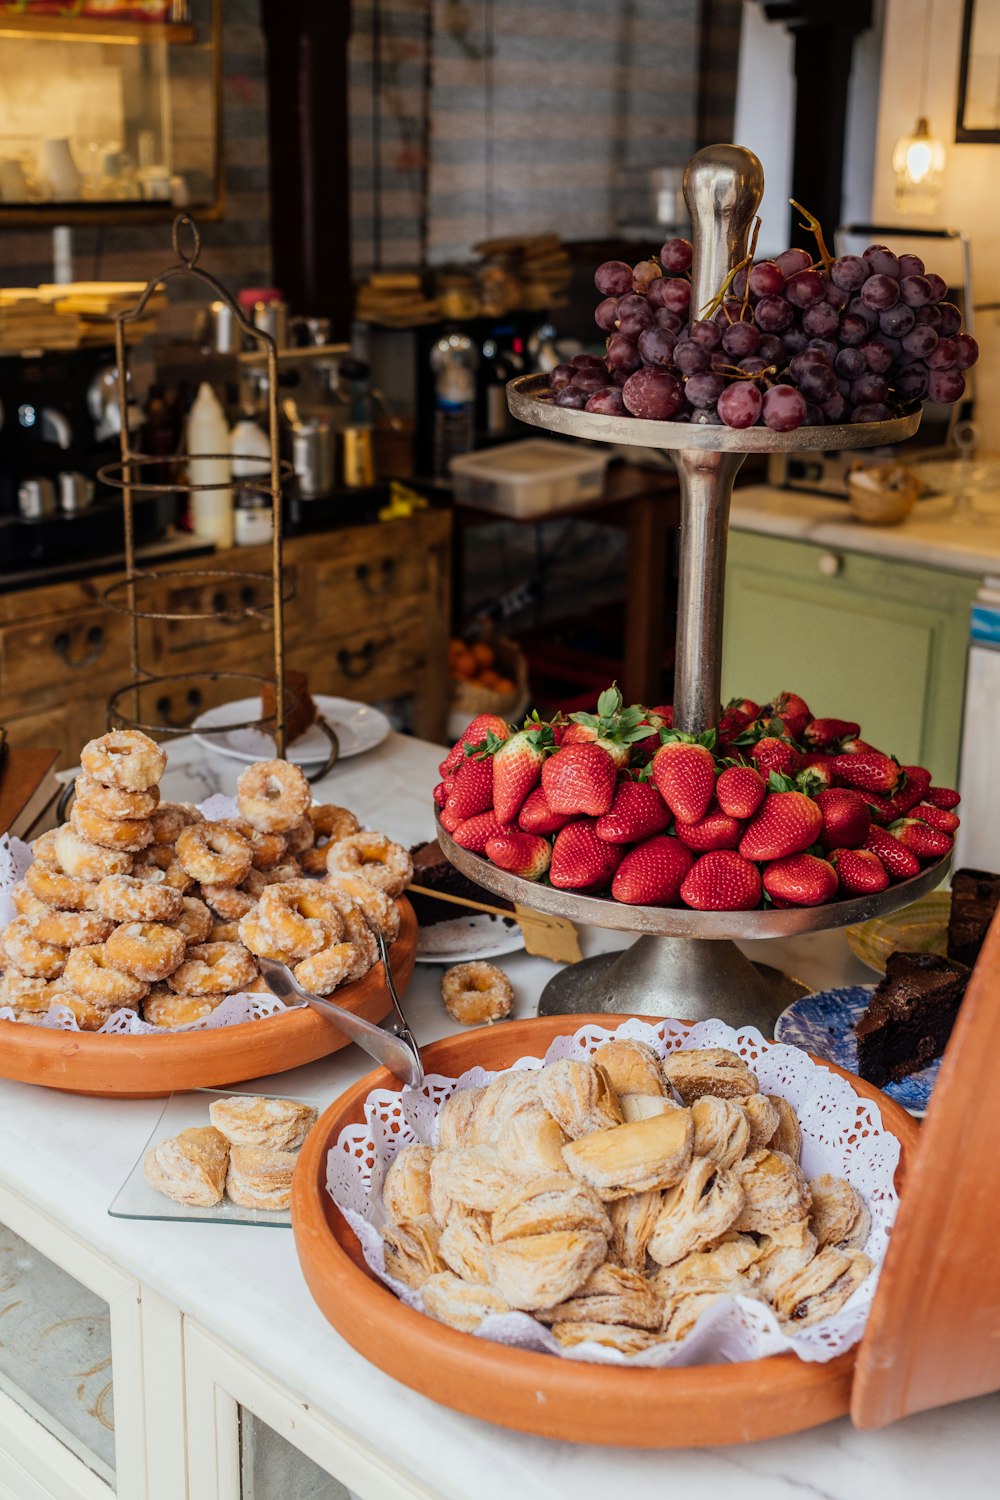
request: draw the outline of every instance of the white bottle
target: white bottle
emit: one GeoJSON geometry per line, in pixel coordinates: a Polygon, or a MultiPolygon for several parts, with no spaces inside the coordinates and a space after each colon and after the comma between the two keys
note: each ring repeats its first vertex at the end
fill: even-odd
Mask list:
{"type": "MultiPolygon", "coordinates": [[[[244,417],[234,425],[230,437],[230,450],[232,457],[232,472],[234,480],[254,479],[268,481],[270,474],[270,443],[262,428],[251,418],[244,417]]],[[[249,546],[265,544],[271,540],[273,524],[271,497],[257,489],[250,489],[238,484],[236,488],[234,527],[236,546],[249,546]]]]}
{"type": "MultiPolygon", "coordinates": [[[[211,386],[203,381],[188,416],[187,429],[188,477],[192,484],[214,484],[229,486],[231,481],[230,440],[228,426],[222,406],[211,386]],[[198,455],[217,455],[212,457],[203,457],[198,455]]],[[[191,492],[191,515],[195,535],[212,540],[218,547],[232,547],[234,535],[234,506],[231,488],[222,487],[218,489],[196,490],[191,492]]]]}

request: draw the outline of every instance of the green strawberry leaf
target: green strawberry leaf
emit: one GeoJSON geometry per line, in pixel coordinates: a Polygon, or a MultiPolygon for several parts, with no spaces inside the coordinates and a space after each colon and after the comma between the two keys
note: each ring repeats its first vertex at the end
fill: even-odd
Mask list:
{"type": "Polygon", "coordinates": [[[570,714],[569,717],[572,722],[580,724],[590,728],[597,729],[599,726],[599,719],[593,714],[588,712],[578,711],[570,714]]]}
{"type": "Polygon", "coordinates": [[[818,792],[827,789],[827,783],[811,767],[796,774],[794,779],[796,788],[814,799],[818,792]]]}
{"type": "Polygon", "coordinates": [[[466,755],[481,759],[485,759],[495,755],[500,748],[515,739],[516,735],[507,740],[501,739],[490,730],[485,739],[476,746],[466,748],[466,755]]]}
{"type": "Polygon", "coordinates": [[[713,750],[717,741],[717,732],[714,727],[705,731],[698,737],[696,742],[705,748],[713,750]]]}
{"type": "Polygon", "coordinates": [[[623,703],[622,695],[615,682],[610,687],[603,691],[597,700],[597,713],[603,717],[608,717],[621,710],[623,703]]]}
{"type": "Polygon", "coordinates": [[[788,792],[797,790],[795,782],[792,778],[786,776],[776,771],[772,770],[769,774],[768,781],[768,789],[772,792],[788,792]]]}

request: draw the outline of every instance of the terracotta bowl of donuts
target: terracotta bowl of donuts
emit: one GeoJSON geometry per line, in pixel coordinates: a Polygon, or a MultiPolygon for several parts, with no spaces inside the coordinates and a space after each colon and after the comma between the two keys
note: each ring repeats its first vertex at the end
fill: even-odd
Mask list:
{"type": "MultiPolygon", "coordinates": [[[[449,1327],[402,1303],[367,1267],[358,1241],[326,1190],[327,1155],[346,1125],[364,1122],[364,1100],[376,1088],[398,1089],[398,1080],[377,1069],[340,1097],[322,1116],[305,1143],[293,1180],[292,1222],[301,1266],[312,1295],[323,1314],[348,1343],[390,1376],[440,1403],[494,1424],[556,1440],[644,1448],[702,1447],[757,1441],[809,1428],[848,1413],[857,1348],[824,1363],[808,1363],[790,1352],[743,1363],[636,1369],[559,1358],[496,1343],[449,1327]]],[[[543,1056],[553,1039],[589,1023],[611,1028],[611,1017],[576,1015],[515,1022],[459,1034],[422,1049],[426,1072],[455,1077],[474,1065],[499,1071],[525,1055],[543,1056]]],[[[885,1125],[901,1141],[897,1188],[912,1162],[919,1128],[906,1112],[861,1079],[814,1059],[847,1079],[858,1096],[877,1102],[885,1125]]]]}

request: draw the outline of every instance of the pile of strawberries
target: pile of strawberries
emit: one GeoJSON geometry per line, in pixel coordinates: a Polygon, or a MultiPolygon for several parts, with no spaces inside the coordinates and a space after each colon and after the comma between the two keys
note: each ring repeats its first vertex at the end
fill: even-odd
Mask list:
{"type": "Polygon", "coordinates": [[[882,891],[945,856],[952,847],[959,793],[932,785],[928,770],[904,765],[861,739],[857,722],[815,718],[801,696],[784,692],[767,705],[736,699],[722,712],[718,728],[696,738],[673,730],[671,707],[625,707],[616,686],[602,693],[595,714],[577,713],[546,722],[533,715],[520,730],[491,714],[476,717],[442,763],[434,794],[442,825],[460,845],[517,876],[634,905],[687,907],[707,911],[737,911],[768,907],[812,906],[882,891]]]}

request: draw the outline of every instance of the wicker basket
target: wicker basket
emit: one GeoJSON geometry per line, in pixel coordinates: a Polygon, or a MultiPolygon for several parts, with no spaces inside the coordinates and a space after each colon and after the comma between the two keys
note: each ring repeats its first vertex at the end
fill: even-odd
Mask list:
{"type": "Polygon", "coordinates": [[[455,715],[463,717],[465,724],[480,713],[493,713],[509,719],[528,698],[528,682],[527,665],[523,654],[515,642],[506,638],[496,638],[489,641],[495,655],[496,670],[515,684],[513,691],[498,692],[473,680],[454,680],[451,711],[455,715]]]}

